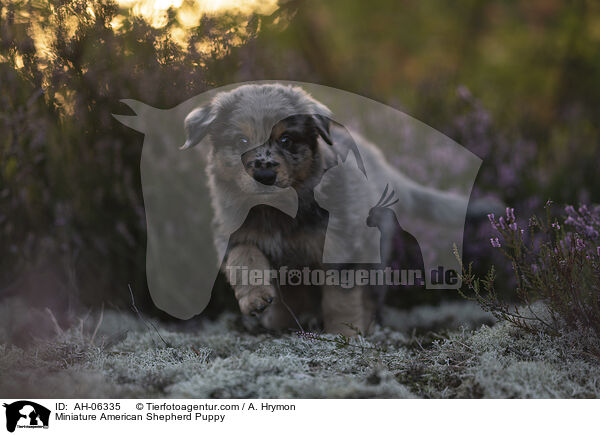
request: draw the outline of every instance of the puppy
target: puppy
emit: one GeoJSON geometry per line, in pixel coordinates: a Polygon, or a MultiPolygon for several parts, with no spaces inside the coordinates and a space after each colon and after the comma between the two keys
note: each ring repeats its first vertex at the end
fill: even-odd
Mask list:
{"type": "MultiPolygon", "coordinates": [[[[413,182],[388,165],[382,153],[372,144],[356,135],[352,136],[342,127],[331,122],[329,109],[298,87],[274,85],[243,85],[231,91],[218,94],[209,105],[195,109],[185,118],[186,148],[202,142],[206,149],[208,183],[214,210],[214,240],[218,252],[224,252],[223,271],[229,279],[229,270],[243,267],[252,270],[277,270],[284,266],[290,269],[327,269],[322,264],[329,214],[315,198],[315,190],[328,170],[352,153],[361,170],[369,175],[369,188],[359,187],[351,178],[336,177],[336,201],[342,205],[346,202],[363,204],[367,212],[379,199],[384,186],[391,184],[404,213],[418,213],[421,218],[460,224],[466,208],[466,198],[426,188],[413,182]],[[265,190],[275,192],[293,188],[297,195],[297,212],[294,218],[277,208],[264,205],[255,206],[248,212],[243,208],[251,196],[264,194],[265,190]],[[240,213],[245,216],[242,227],[233,226],[240,213]]],[[[321,317],[326,332],[353,335],[358,330],[367,332],[375,320],[378,296],[373,288],[361,286],[347,289],[336,286],[278,286],[276,282],[251,285],[237,281],[231,284],[243,315],[256,315],[264,327],[271,329],[296,328],[295,314],[311,313],[321,317]]],[[[351,240],[344,248],[348,257],[347,263],[352,263],[353,254],[373,243],[373,236],[361,240],[351,240]]],[[[382,241],[381,255],[388,255],[390,240],[382,241]]],[[[380,252],[378,245],[372,251],[380,252]]]]}

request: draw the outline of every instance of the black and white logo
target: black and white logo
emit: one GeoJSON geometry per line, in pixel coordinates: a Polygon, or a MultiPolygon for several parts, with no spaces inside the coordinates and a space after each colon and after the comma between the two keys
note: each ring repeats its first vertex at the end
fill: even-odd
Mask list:
{"type": "Polygon", "coordinates": [[[34,428],[48,428],[50,415],[51,411],[43,406],[31,401],[22,400],[7,404],[2,404],[6,409],[6,427],[9,432],[14,432],[16,428],[25,428],[29,429],[34,428]]]}

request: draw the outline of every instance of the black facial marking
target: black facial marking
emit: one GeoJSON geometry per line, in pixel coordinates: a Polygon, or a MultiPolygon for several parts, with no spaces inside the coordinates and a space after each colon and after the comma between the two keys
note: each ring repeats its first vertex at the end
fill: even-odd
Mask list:
{"type": "Polygon", "coordinates": [[[273,143],[282,151],[284,155],[291,155],[292,157],[297,154],[302,154],[302,150],[307,146],[312,150],[316,149],[318,133],[312,117],[307,115],[295,115],[285,119],[281,122],[285,128],[281,133],[277,128],[279,135],[276,137],[272,137],[273,143]]]}

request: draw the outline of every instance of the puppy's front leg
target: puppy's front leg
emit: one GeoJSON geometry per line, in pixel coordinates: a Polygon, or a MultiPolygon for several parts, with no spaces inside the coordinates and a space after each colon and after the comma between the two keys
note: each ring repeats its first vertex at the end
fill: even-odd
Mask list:
{"type": "Polygon", "coordinates": [[[346,336],[352,336],[357,333],[356,328],[363,333],[368,332],[374,320],[375,309],[375,305],[369,288],[359,286],[349,289],[345,289],[338,286],[323,286],[322,306],[323,320],[326,333],[338,334],[340,333],[346,336]],[[353,328],[349,327],[350,324],[353,328]]]}
{"type": "Polygon", "coordinates": [[[248,315],[257,315],[265,310],[276,298],[276,291],[273,285],[269,284],[259,285],[250,285],[248,282],[244,283],[239,272],[237,275],[235,281],[231,279],[230,272],[237,273],[243,267],[250,271],[254,270],[263,271],[271,269],[269,262],[262,252],[256,246],[250,245],[238,245],[231,249],[226,259],[224,271],[232,286],[240,307],[242,313],[248,315]]]}

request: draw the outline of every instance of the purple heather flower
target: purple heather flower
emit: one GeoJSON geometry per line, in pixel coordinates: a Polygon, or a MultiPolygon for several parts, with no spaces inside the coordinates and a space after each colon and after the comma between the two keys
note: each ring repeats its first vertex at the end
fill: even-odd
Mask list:
{"type": "Polygon", "coordinates": [[[470,91],[466,86],[462,85],[461,85],[457,87],[457,93],[459,97],[465,100],[471,100],[472,96],[471,92],[470,91]]]}
{"type": "Polygon", "coordinates": [[[501,244],[498,238],[496,237],[492,238],[490,238],[490,240],[492,247],[496,248],[500,248],[501,246],[501,244]]]}
{"type": "Polygon", "coordinates": [[[506,209],[506,213],[507,217],[509,220],[514,222],[516,219],[514,213],[514,208],[511,208],[507,207],[506,209]]]}
{"type": "Polygon", "coordinates": [[[509,228],[514,231],[517,231],[517,226],[516,222],[512,222],[514,223],[509,224],[509,228]]]}
{"type": "Polygon", "coordinates": [[[494,213],[491,213],[487,215],[491,225],[494,230],[497,230],[497,226],[495,221],[495,217],[494,213]]]}
{"type": "Polygon", "coordinates": [[[578,238],[576,240],[576,249],[580,251],[584,249],[585,248],[585,244],[583,240],[578,238]]]}
{"type": "Polygon", "coordinates": [[[586,225],[585,228],[585,232],[587,237],[594,239],[598,237],[598,232],[594,227],[590,225],[586,225]]]}
{"type": "Polygon", "coordinates": [[[500,217],[499,220],[499,225],[502,229],[506,229],[506,225],[505,221],[503,217],[500,217]]]}
{"type": "Polygon", "coordinates": [[[600,246],[598,246],[597,249],[597,255],[600,256],[600,246]]]}
{"type": "Polygon", "coordinates": [[[552,222],[552,227],[556,229],[556,230],[560,230],[561,227],[560,226],[558,222],[554,222],[553,224],[552,222]]]}

